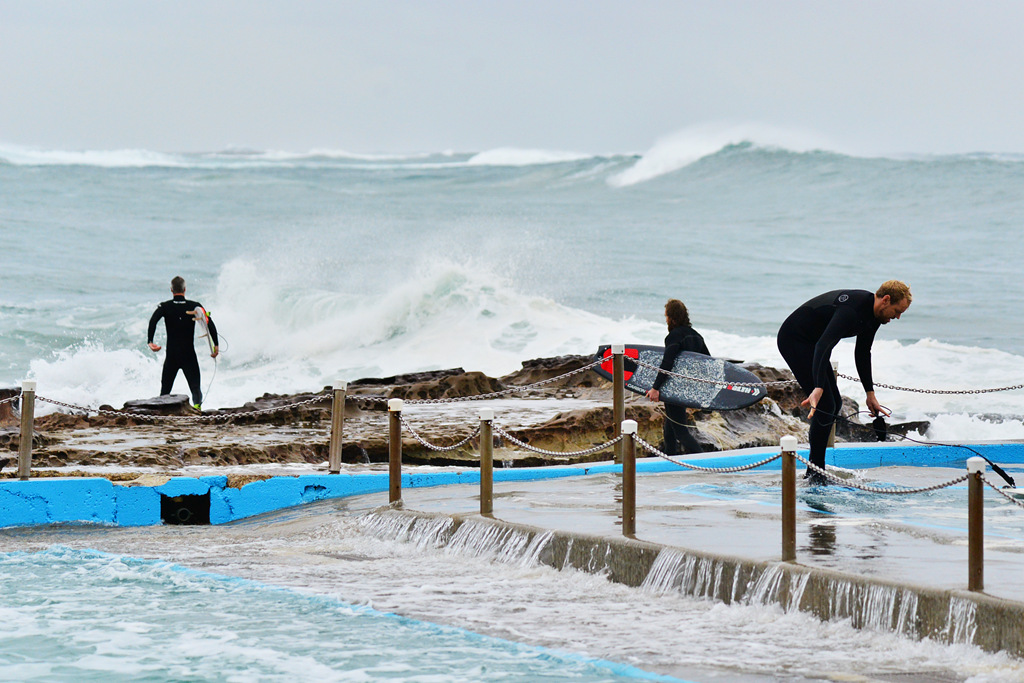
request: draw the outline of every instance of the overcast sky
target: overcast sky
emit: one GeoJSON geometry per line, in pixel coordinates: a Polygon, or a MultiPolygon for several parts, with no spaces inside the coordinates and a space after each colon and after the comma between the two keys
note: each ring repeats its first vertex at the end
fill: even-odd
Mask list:
{"type": "Polygon", "coordinates": [[[295,151],[327,149],[363,152],[477,151],[507,147],[600,153],[645,151],[657,140],[693,126],[758,123],[821,137],[844,151],[868,153],[1024,152],[1023,2],[758,0],[754,1],[442,0],[348,2],[343,0],[0,0],[0,143],[55,149],[148,149],[162,151],[212,151],[232,147],[295,151]]]}

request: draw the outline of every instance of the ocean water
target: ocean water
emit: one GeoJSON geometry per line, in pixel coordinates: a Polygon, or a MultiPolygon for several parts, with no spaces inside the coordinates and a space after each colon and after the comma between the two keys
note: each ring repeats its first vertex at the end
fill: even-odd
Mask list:
{"type": "MultiPolygon", "coordinates": [[[[147,320],[175,274],[187,278],[189,295],[209,308],[225,340],[220,360],[201,358],[208,407],[235,406],[262,394],[316,390],[340,380],[458,366],[501,376],[531,357],[591,353],[600,343],[663,341],[663,301],[682,298],[714,354],[784,367],[773,337],[790,310],[822,291],[844,287],[874,288],[889,277],[908,281],[916,299],[905,317],[879,330],[874,353],[875,382],[932,389],[979,389],[1024,383],[1024,343],[1019,335],[1024,289],[1017,267],[1024,250],[1024,157],[1008,155],[864,157],[747,131],[735,136],[695,129],[661,141],[643,153],[599,155],[520,149],[371,156],[321,150],[300,154],[247,150],[172,155],[139,150],[73,152],[0,146],[0,246],[5,270],[0,297],[0,386],[35,378],[42,396],[83,405],[115,404],[158,393],[161,357],[145,348],[147,320]]],[[[902,419],[931,419],[927,438],[957,440],[1023,438],[1024,392],[936,395],[878,389],[879,399],[902,419]]],[[[833,356],[844,373],[855,375],[851,344],[842,344],[833,356]]],[[[858,384],[843,382],[843,392],[863,400],[858,384]]]]}

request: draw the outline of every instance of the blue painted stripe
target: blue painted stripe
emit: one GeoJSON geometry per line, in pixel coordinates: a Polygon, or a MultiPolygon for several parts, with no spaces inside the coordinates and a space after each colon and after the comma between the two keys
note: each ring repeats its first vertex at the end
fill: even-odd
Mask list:
{"type": "MultiPolygon", "coordinates": [[[[102,478],[57,478],[0,481],[0,527],[39,525],[70,522],[130,526],[160,524],[160,496],[210,495],[210,523],[219,524],[320,500],[388,491],[388,473],[281,476],[254,482],[237,489],[228,487],[226,476],[177,477],[158,487],[120,486],[102,478]]],[[[1024,444],[988,444],[967,447],[951,446],[860,445],[830,449],[826,460],[833,466],[855,469],[900,465],[919,466],[965,467],[966,459],[979,453],[1000,464],[1024,464],[1024,444]]],[[[495,482],[528,481],[621,473],[621,465],[603,463],[590,465],[495,469],[495,482]]],[[[410,488],[479,483],[479,469],[467,468],[463,470],[402,474],[402,487],[410,488]]],[[[678,459],[704,467],[739,467],[763,460],[778,451],[766,448],[678,459]]],[[[636,471],[641,474],[688,471],[679,465],[656,457],[639,460],[636,471]]],[[[779,459],[761,467],[768,471],[779,470],[779,459]]]]}

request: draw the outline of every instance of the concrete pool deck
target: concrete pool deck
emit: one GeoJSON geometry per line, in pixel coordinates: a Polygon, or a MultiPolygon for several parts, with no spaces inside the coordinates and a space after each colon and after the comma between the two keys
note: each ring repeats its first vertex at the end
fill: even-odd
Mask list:
{"type": "MultiPolygon", "coordinates": [[[[754,599],[814,613],[824,619],[843,618],[917,636],[978,645],[1024,657],[1024,511],[990,490],[986,492],[986,515],[1000,518],[991,530],[986,524],[984,593],[967,592],[966,490],[944,489],[942,520],[914,518],[915,507],[889,509],[880,500],[899,497],[857,492],[845,487],[811,487],[798,483],[797,562],[781,563],[781,515],[778,462],[745,473],[721,474],[691,471],[657,458],[638,461],[636,535],[630,540],[621,534],[621,475],[613,463],[554,468],[496,468],[493,516],[479,516],[479,471],[466,469],[403,474],[403,508],[382,513],[416,518],[450,518],[454,529],[468,522],[544,539],[546,563],[608,574],[611,579],[637,586],[660,572],[667,588],[727,602],[754,599]]],[[[0,481],[0,527],[79,522],[133,526],[161,523],[160,500],[208,494],[211,524],[226,523],[278,509],[331,498],[360,497],[361,505],[386,504],[388,481],[385,473],[277,477],[229,487],[227,476],[179,477],[149,485],[120,486],[101,478],[0,481]]],[[[962,462],[973,453],[947,448],[850,445],[829,452],[830,466],[865,467],[884,481],[913,487],[932,486],[963,474],[962,462]]],[[[1021,444],[979,444],[971,446],[1012,472],[1020,473],[1024,450],[1021,444]]],[[[687,460],[706,466],[732,466],[754,462],[778,452],[764,447],[687,460]]]]}

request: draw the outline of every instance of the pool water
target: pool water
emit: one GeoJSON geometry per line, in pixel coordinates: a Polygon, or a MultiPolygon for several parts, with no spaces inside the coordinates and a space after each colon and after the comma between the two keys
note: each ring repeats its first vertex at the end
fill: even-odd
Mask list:
{"type": "Polygon", "coordinates": [[[189,569],[166,562],[54,546],[41,552],[0,554],[0,679],[9,680],[144,681],[402,680],[407,681],[568,680],[586,682],[635,680],[636,674],[648,679],[677,680],[647,675],[622,665],[595,661],[389,614],[319,596],[189,569]]]}

